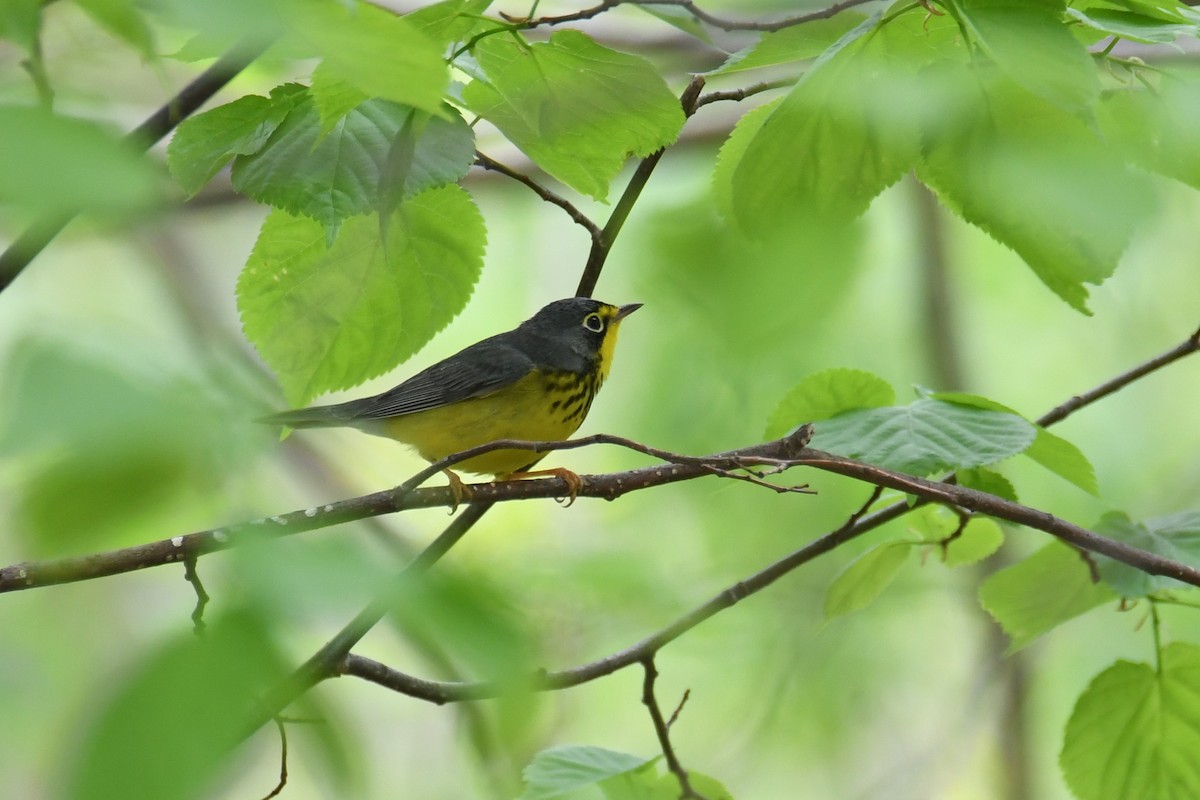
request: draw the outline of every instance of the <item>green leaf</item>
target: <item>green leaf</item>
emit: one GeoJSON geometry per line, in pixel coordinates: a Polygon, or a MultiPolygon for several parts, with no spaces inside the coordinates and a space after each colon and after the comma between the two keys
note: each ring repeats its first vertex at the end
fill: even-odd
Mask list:
{"type": "Polygon", "coordinates": [[[148,159],[95,123],[54,114],[39,108],[0,105],[0,203],[9,203],[36,213],[83,211],[110,216],[145,210],[156,202],[161,195],[159,175],[148,159]]]}
{"type": "MultiPolygon", "coordinates": [[[[312,101],[308,97],[300,99],[263,148],[253,155],[236,159],[233,170],[233,185],[248,196],[294,214],[312,217],[333,232],[344,219],[380,209],[380,184],[387,170],[388,156],[400,136],[413,136],[413,127],[406,124],[415,112],[412,108],[381,100],[368,100],[357,105],[322,135],[322,123],[312,101]]],[[[455,182],[468,172],[474,153],[473,132],[455,111],[447,109],[446,118],[431,118],[413,143],[412,165],[404,182],[402,195],[409,198],[428,188],[455,182]]]]}
{"type": "Polygon", "coordinates": [[[131,0],[74,0],[80,7],[101,26],[120,39],[131,45],[147,58],[156,57],[156,51],[153,33],[143,13],[131,0]]]}
{"type": "MultiPolygon", "coordinates": [[[[1135,523],[1125,513],[1111,512],[1104,515],[1094,527],[1096,532],[1148,552],[1194,567],[1200,567],[1200,512],[1185,512],[1135,523]]],[[[1152,575],[1097,553],[1095,557],[1103,580],[1123,597],[1140,597],[1159,591],[1182,588],[1181,582],[1169,577],[1152,575]]]]}
{"type": "Polygon", "coordinates": [[[894,579],[910,555],[912,542],[888,542],[874,547],[849,564],[835,579],[826,592],[824,603],[824,616],[828,620],[863,609],[877,598],[894,579]]]}
{"type": "MultiPolygon", "coordinates": [[[[671,773],[660,775],[657,768],[658,759],[651,759],[640,767],[603,780],[596,784],[604,800],[678,800],[680,792],[678,779],[671,773]]],[[[581,792],[568,795],[571,800],[582,800],[585,795],[581,792]]]]}
{"type": "Polygon", "coordinates": [[[1149,44],[1174,42],[1179,36],[1200,36],[1200,27],[1194,24],[1178,22],[1166,22],[1159,18],[1133,12],[1102,8],[1092,8],[1085,11],[1073,8],[1067,8],[1067,15],[1087,26],[1102,33],[1149,44]]]}
{"type": "Polygon", "coordinates": [[[1036,428],[1019,416],[926,398],[918,400],[908,406],[862,409],[845,413],[816,425],[811,446],[883,467],[922,476],[947,470],[987,465],[1024,451],[1034,441],[1036,428]]]}
{"type": "Polygon", "coordinates": [[[346,388],[391,369],[413,354],[462,309],[481,270],[485,236],[483,220],[468,195],[456,186],[430,190],[404,202],[390,220],[386,243],[379,239],[379,220],[373,216],[349,218],[331,248],[325,248],[326,232],[318,222],[276,211],[269,215],[238,282],[238,303],[246,334],[279,377],[289,402],[299,405],[324,392],[346,388]]]}
{"type": "Polygon", "coordinates": [[[968,522],[961,535],[949,542],[946,547],[944,562],[946,566],[952,567],[976,563],[993,554],[1003,545],[1004,535],[999,525],[993,520],[987,518],[975,516],[968,522]]]}
{"type": "Polygon", "coordinates": [[[1065,731],[1060,763],[1067,783],[1080,800],[1176,800],[1200,796],[1200,761],[1195,757],[1200,748],[1200,647],[1177,641],[1162,649],[1158,671],[1146,664],[1120,660],[1098,675],[1078,699],[1065,731]]]}
{"type": "Polygon", "coordinates": [[[654,760],[592,746],[572,745],[550,748],[536,755],[533,760],[522,772],[526,787],[518,800],[549,800],[562,797],[575,790],[595,785],[602,781],[637,769],[654,760]]]}
{"type": "Polygon", "coordinates": [[[833,368],[807,376],[786,394],[771,415],[765,436],[775,438],[803,423],[829,419],[844,411],[890,405],[896,400],[892,386],[881,378],[865,371],[841,368],[833,368]]]}
{"type": "Polygon", "coordinates": [[[977,47],[1011,79],[1060,108],[1075,114],[1088,112],[1100,96],[1100,84],[1093,63],[1085,47],[1073,37],[1062,19],[1065,6],[1062,0],[945,0],[944,5],[961,24],[977,47]]]}
{"type": "Polygon", "coordinates": [[[178,798],[206,796],[234,755],[234,748],[244,735],[247,723],[262,694],[288,675],[272,644],[270,627],[247,613],[211,620],[204,638],[182,632],[160,648],[116,673],[116,682],[99,715],[82,730],[82,742],[71,745],[72,758],[65,768],[69,789],[64,795],[78,800],[109,800],[113,798],[178,798]]]}
{"type": "MultiPolygon", "coordinates": [[[[722,783],[705,774],[689,770],[689,781],[693,789],[708,800],[733,800],[732,795],[722,783]]],[[[668,776],[675,781],[673,788],[678,789],[678,782],[673,774],[668,776]]]]}
{"type": "Polygon", "coordinates": [[[920,536],[923,542],[939,546],[945,566],[951,567],[975,563],[993,554],[1002,546],[1004,539],[1002,530],[993,520],[978,516],[971,517],[958,535],[954,535],[961,523],[958,515],[943,506],[927,505],[909,514],[909,529],[920,536]]]}
{"type": "Polygon", "coordinates": [[[728,183],[717,183],[718,191],[728,191],[730,196],[719,201],[724,208],[732,208],[736,219],[747,234],[757,236],[781,227],[803,225],[816,227],[850,219],[863,212],[873,198],[907,172],[918,157],[918,131],[923,119],[942,116],[950,110],[938,84],[917,75],[931,60],[954,57],[954,27],[943,18],[926,19],[925,13],[908,13],[883,24],[875,16],[847,33],[807,70],[803,78],[764,121],[749,143],[735,145],[744,152],[733,169],[728,183]]]}
{"type": "Polygon", "coordinates": [[[4,367],[3,406],[0,412],[0,454],[23,457],[29,465],[10,486],[14,521],[32,553],[40,556],[72,555],[146,540],[170,525],[178,524],[180,510],[200,502],[204,491],[236,477],[238,468],[248,459],[245,431],[238,428],[245,415],[244,404],[224,400],[215,372],[202,383],[173,374],[178,365],[142,360],[140,372],[104,360],[77,344],[31,339],[18,341],[4,367]]]}
{"type": "Polygon", "coordinates": [[[328,134],[337,122],[369,98],[366,94],[347,81],[333,73],[323,62],[314,70],[308,93],[316,109],[320,122],[320,139],[328,134]]]}
{"type": "Polygon", "coordinates": [[[1117,597],[1103,582],[1093,582],[1089,565],[1079,552],[1059,542],[1054,542],[1016,564],[996,572],[983,583],[979,593],[981,604],[1011,638],[1009,653],[1022,649],[1043,634],[1067,621],[1117,597]]]}
{"type": "Polygon", "coordinates": [[[478,17],[484,13],[491,4],[492,0],[443,0],[405,14],[404,20],[435,42],[444,45],[461,40],[471,32],[480,21],[478,17]]]}
{"type": "Polygon", "coordinates": [[[1037,437],[1032,445],[1025,451],[1025,455],[1093,496],[1099,496],[1099,488],[1094,468],[1090,462],[1078,447],[1066,440],[1039,427],[1037,437]]]}
{"type": "Polygon", "coordinates": [[[259,151],[297,103],[304,98],[304,88],[295,84],[286,84],[273,89],[269,98],[256,95],[250,95],[182,121],[167,148],[167,163],[173,177],[189,195],[195,195],[228,162],[236,155],[250,155],[259,151]]]}
{"type": "Polygon", "coordinates": [[[864,22],[865,16],[856,12],[845,12],[826,19],[821,19],[765,33],[757,43],[734,53],[718,68],[707,74],[714,76],[726,75],[759,68],[808,60],[818,57],[844,35],[864,22]]]}
{"type": "Polygon", "coordinates": [[[1015,503],[1019,501],[1015,488],[1009,480],[999,473],[984,467],[959,469],[956,474],[959,485],[997,496],[1015,503]]]}
{"type": "Polygon", "coordinates": [[[41,23],[42,0],[8,0],[0,4],[0,39],[12,41],[29,53],[33,51],[38,35],[41,23]]]}
{"type": "Polygon", "coordinates": [[[1128,168],[1116,148],[1106,147],[1083,121],[1003,81],[984,83],[940,131],[931,132],[918,174],[951,210],[1019,254],[1047,286],[1077,310],[1086,312],[1086,283],[1098,284],[1112,274],[1137,225],[1151,214],[1155,198],[1147,178],[1128,168]]]}
{"type": "Polygon", "coordinates": [[[559,31],[546,42],[525,46],[507,36],[492,36],[477,43],[474,52],[489,81],[475,80],[464,88],[463,97],[469,108],[495,124],[509,139],[551,175],[584,194],[604,200],[611,182],[630,156],[645,156],[674,142],[685,120],[679,102],[650,62],[603,47],[577,31],[559,31]]]}
{"type": "Polygon", "coordinates": [[[1122,146],[1128,159],[1139,166],[1196,188],[1200,188],[1200,84],[1193,80],[1168,80],[1154,93],[1141,88],[1107,93],[1099,106],[1099,120],[1106,137],[1122,146]]]}
{"type": "Polygon", "coordinates": [[[317,2],[299,4],[288,9],[287,21],[291,28],[291,39],[300,50],[323,56],[323,68],[354,86],[367,96],[415,107],[436,115],[443,114],[442,96],[449,83],[449,74],[438,45],[405,19],[390,11],[368,3],[317,2]]]}
{"type": "MultiPolygon", "coordinates": [[[[1083,453],[1073,444],[1051,433],[1041,426],[1037,426],[1037,436],[1032,444],[1023,454],[1094,496],[1098,494],[1098,487],[1093,466],[1083,453]]],[[[982,396],[958,392],[938,392],[930,394],[931,398],[1012,414],[1018,414],[1014,410],[998,402],[982,396]]],[[[1015,492],[1009,484],[1008,489],[1013,495],[1001,495],[1016,502],[1015,492]]]]}
{"type": "Polygon", "coordinates": [[[747,149],[756,138],[758,133],[782,101],[775,100],[753,109],[739,118],[729,136],[720,148],[713,174],[713,194],[717,208],[724,219],[733,224],[737,219],[733,198],[733,181],[735,173],[747,149]]]}

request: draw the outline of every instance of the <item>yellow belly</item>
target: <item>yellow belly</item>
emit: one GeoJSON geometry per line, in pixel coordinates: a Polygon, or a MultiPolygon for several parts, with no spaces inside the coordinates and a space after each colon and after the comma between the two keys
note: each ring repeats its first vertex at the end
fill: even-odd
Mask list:
{"type": "MultiPolygon", "coordinates": [[[[413,446],[423,458],[432,462],[451,454],[499,439],[519,439],[535,441],[560,441],[569,437],[581,424],[594,393],[590,388],[586,391],[575,376],[555,375],[534,372],[516,383],[485,397],[475,398],[426,411],[379,420],[362,426],[365,431],[385,436],[413,446]]],[[[452,469],[478,474],[505,475],[528,466],[544,456],[528,450],[508,449],[484,454],[459,463],[452,469]]]]}

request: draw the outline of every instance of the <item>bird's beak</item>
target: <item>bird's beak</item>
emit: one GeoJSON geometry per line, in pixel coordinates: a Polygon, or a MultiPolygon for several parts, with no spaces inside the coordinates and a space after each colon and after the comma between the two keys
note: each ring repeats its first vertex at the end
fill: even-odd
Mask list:
{"type": "Polygon", "coordinates": [[[618,322],[644,305],[640,303],[633,303],[621,306],[620,306],[613,320],[614,322],[618,322]]]}

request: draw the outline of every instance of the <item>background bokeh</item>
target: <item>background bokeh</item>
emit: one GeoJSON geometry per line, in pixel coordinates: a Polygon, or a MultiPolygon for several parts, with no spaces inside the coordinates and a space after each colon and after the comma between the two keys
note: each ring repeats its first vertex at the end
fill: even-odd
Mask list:
{"type": "MultiPolygon", "coordinates": [[[[1195,329],[1200,301],[1196,193],[1158,179],[1156,213],[1131,246],[1116,276],[1092,292],[1092,317],[1068,309],[1011,252],[944,213],[924,224],[925,191],[908,178],[887,191],[853,229],[747,253],[725,238],[708,189],[719,137],[739,111],[711,106],[690,123],[699,133],[668,154],[630,217],[598,285],[598,298],[647,306],[624,325],[612,375],[581,432],[611,432],[667,449],[700,454],[758,442],[780,397],[806,374],[837,365],[875,371],[906,397],[915,385],[943,388],[924,306],[932,248],[944,248],[951,341],[965,388],[1033,416],[1179,342],[1195,329]]],[[[240,333],[233,287],[266,211],[231,194],[220,179],[194,202],[170,204],[128,223],[78,220],[0,298],[0,554],[4,563],[107,549],[318,504],[395,485],[422,465],[401,447],[350,431],[302,432],[283,442],[250,421],[283,400],[240,333]]],[[[994,798],[1014,765],[1005,741],[1021,746],[1036,798],[1068,798],[1056,764],[1063,727],[1078,694],[1114,657],[1147,662],[1153,651],[1143,612],[1104,607],[1055,631],[1021,654],[1021,681],[1006,678],[1013,663],[974,595],[982,575],[1044,543],[1044,534],[1009,528],[1006,551],[977,569],[945,570],[932,552],[865,611],[825,623],[821,603],[828,583],[856,554],[905,526],[902,519],[807,566],[673,642],[658,658],[660,700],[671,709],[685,689],[691,696],[672,732],[682,762],[722,780],[737,798],[994,798]]],[[[444,581],[369,635],[357,651],[423,677],[486,677],[536,667],[563,669],[629,646],[732,584],[837,525],[869,495],[866,487],[824,473],[795,472],[818,496],[780,495],[715,477],[566,508],[542,500],[495,508],[437,569],[444,581]]],[[[345,677],[316,690],[325,723],[293,727],[286,797],[514,797],[520,766],[550,744],[583,743],[649,756],[659,749],[640,698],[641,671],[633,668],[565,692],[439,708],[345,677]],[[341,739],[341,756],[317,744],[316,727],[341,739]]],[[[179,566],[3,596],[0,602],[0,777],[9,797],[59,797],[64,773],[100,712],[156,647],[189,633],[193,594],[179,566]]],[[[1195,508],[1200,482],[1195,437],[1200,421],[1200,361],[1184,361],[1069,419],[1056,431],[1078,445],[1097,468],[1102,501],[1023,460],[1001,465],[1025,503],[1086,526],[1113,508],[1144,518],[1195,508]]],[[[200,561],[213,615],[249,605],[271,620],[271,636],[293,662],[309,655],[448,521],[442,509],[306,533],[200,561]]],[[[338,398],[372,393],[574,291],[589,244],[582,230],[513,181],[473,174],[466,184],[488,222],[487,266],[466,310],[409,363],[338,398]]],[[[167,61],[149,67],[67,4],[49,10],[46,49],[61,106],[130,128],[180,84],[190,68],[167,61]]],[[[261,797],[278,777],[278,736],[266,727],[238,753],[212,796],[261,797]]],[[[589,448],[554,459],[580,473],[631,468],[647,459],[615,448],[589,448]]],[[[286,65],[264,64],[241,76],[223,96],[265,91],[286,77],[286,65]]],[[[0,97],[21,101],[30,90],[13,53],[0,50],[0,97]]],[[[1164,609],[1168,637],[1199,634],[1195,615],[1164,609]]],[[[19,214],[0,219],[0,235],[11,240],[25,221],[19,214]]],[[[583,202],[584,210],[603,220],[607,207],[583,202]]]]}

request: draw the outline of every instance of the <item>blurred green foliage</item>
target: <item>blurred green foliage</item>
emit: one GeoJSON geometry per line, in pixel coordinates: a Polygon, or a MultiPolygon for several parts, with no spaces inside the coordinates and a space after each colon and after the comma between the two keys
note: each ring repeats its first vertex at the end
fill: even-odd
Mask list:
{"type": "MultiPolygon", "coordinates": [[[[884,3],[767,33],[730,33],[673,7],[610,10],[615,27],[523,32],[523,15],[561,11],[482,0],[444,0],[402,17],[364,2],[285,0],[270,3],[81,1],[0,3],[0,229],[45,213],[88,212],[83,220],[0,295],[0,466],[4,564],[139,543],[394,486],[420,466],[393,444],[346,432],[303,434],[278,445],[248,421],[270,407],[356,386],[365,394],[461,347],[510,326],[576,285],[590,239],[521,185],[463,178],[477,148],[527,173],[601,223],[632,157],[669,149],[614,246],[597,294],[648,308],[624,327],[613,373],[583,432],[605,430],[692,454],[737,447],[819,418],[831,432],[882,415],[845,438],[844,451],[920,473],[959,467],[962,485],[1014,499],[1194,566],[1196,364],[1185,360],[1074,416],[1050,434],[1025,420],[1181,341],[1198,324],[1194,237],[1200,169],[1197,72],[1171,48],[1132,49],[1197,37],[1200,15],[1174,0],[884,3]],[[167,202],[158,155],[135,157],[117,137],[198,72],[195,64],[248,37],[275,44],[215,102],[178,128],[165,161],[190,205],[167,202]],[[722,91],[770,81],[784,92],[703,106],[687,129],[677,96],[688,79],[678,65],[722,91]],[[966,386],[945,386],[929,320],[939,288],[966,386]],[[917,224],[930,189],[940,198],[933,227],[917,224]],[[638,35],[674,36],[671,58],[638,35]],[[940,251],[949,265],[944,279],[925,269],[940,251]]],[[[1020,733],[1031,797],[1157,798],[1195,782],[1195,593],[992,521],[924,507],[826,555],[677,639],[658,654],[657,698],[668,714],[690,690],[670,735],[705,797],[948,798],[999,797],[1011,764],[1004,740],[1020,733]],[[1019,697],[1005,681],[1004,633],[1029,677],[1019,697]]],[[[629,646],[846,520],[870,490],[845,478],[809,470],[779,479],[813,484],[818,496],[780,495],[716,477],[563,510],[544,502],[496,508],[362,645],[362,653],[426,678],[499,681],[513,689],[501,699],[437,708],[350,678],[325,682],[291,711],[288,797],[677,797],[631,669],[559,693],[528,693],[528,675],[577,665],[629,646]]],[[[258,699],[375,595],[448,518],[436,510],[254,543],[198,562],[212,600],[205,636],[190,633],[193,594],[175,567],[6,596],[0,620],[0,771],[7,789],[27,797],[261,797],[278,781],[279,740],[269,728],[237,748],[258,699]]],[[[563,453],[560,463],[583,472],[633,467],[646,460],[618,449],[563,453]]],[[[715,2],[698,4],[717,16],[754,18],[795,9],[715,2]]]]}

